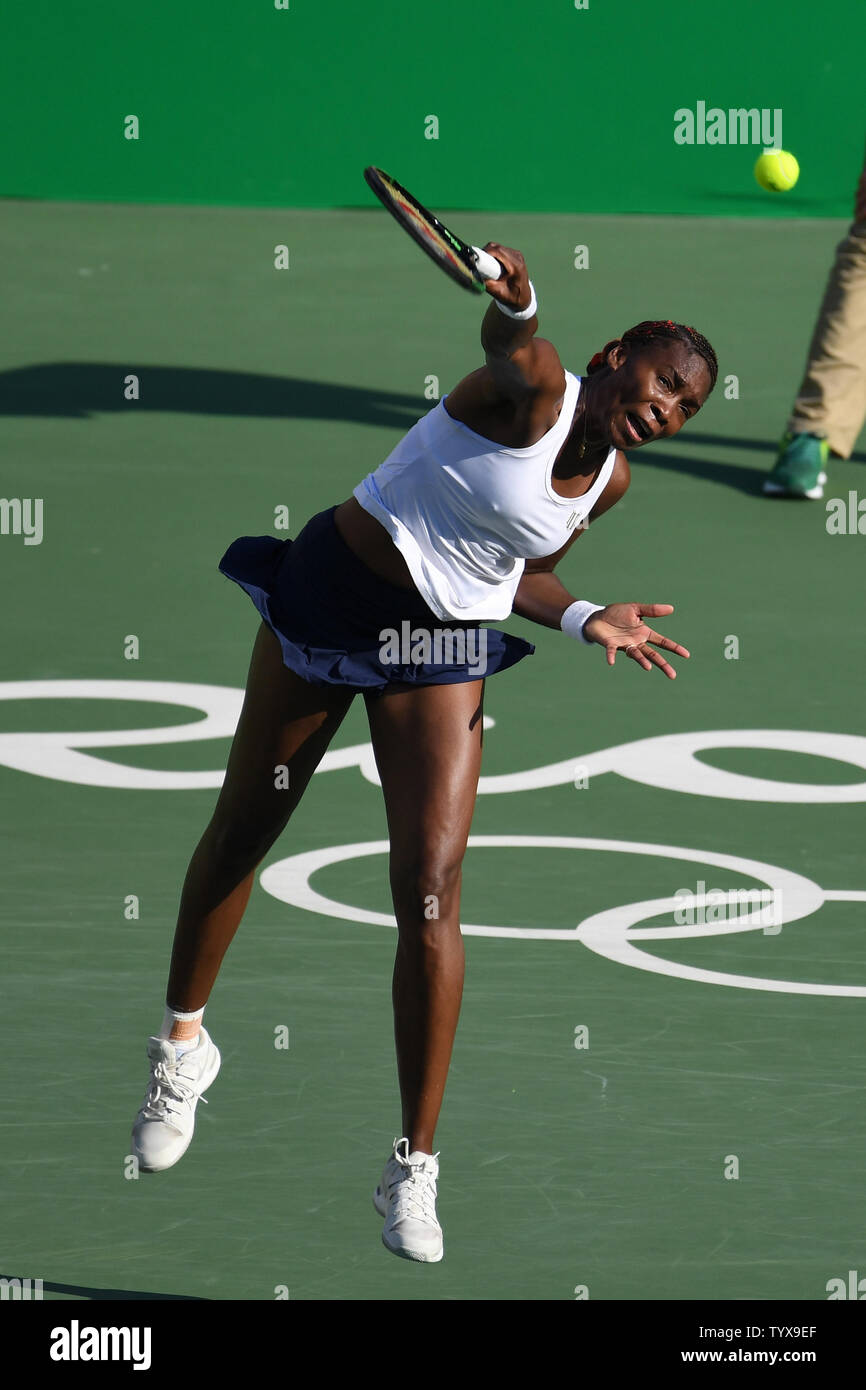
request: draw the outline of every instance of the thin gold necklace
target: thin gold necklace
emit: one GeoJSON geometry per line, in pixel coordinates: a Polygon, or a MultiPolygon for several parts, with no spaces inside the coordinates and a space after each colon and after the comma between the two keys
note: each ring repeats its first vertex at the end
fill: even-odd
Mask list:
{"type": "Polygon", "coordinates": [[[585,454],[587,443],[588,411],[588,406],[585,401],[584,408],[584,419],[582,439],[578,451],[578,459],[582,460],[585,454]]]}

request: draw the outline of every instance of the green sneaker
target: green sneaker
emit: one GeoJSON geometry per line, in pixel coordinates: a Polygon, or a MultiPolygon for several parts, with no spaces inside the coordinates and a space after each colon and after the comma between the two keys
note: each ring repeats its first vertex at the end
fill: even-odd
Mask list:
{"type": "Polygon", "coordinates": [[[782,439],[778,455],[772,471],[764,481],[763,492],[768,495],[806,498],[815,500],[823,497],[823,485],[827,480],[826,468],[829,455],[829,443],[825,438],[811,433],[785,434],[782,439]]]}

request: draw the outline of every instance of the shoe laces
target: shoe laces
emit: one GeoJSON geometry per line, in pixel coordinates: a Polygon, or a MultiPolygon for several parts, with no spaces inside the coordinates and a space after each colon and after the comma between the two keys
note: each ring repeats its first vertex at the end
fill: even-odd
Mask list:
{"type": "Polygon", "coordinates": [[[178,1067],[161,1060],[154,1067],[150,1084],[143,1109],[145,1118],[164,1119],[180,1105],[194,1103],[197,1098],[207,1105],[205,1096],[198,1097],[194,1086],[180,1075],[178,1067]]]}
{"type": "MultiPolygon", "coordinates": [[[[388,1202],[392,1204],[391,1216],[393,1220],[404,1216],[438,1224],[435,1209],[437,1191],[436,1178],[427,1166],[427,1158],[421,1163],[410,1163],[408,1154],[399,1152],[399,1147],[395,1146],[392,1162],[396,1165],[386,1178],[388,1202]]],[[[438,1160],[439,1153],[432,1155],[433,1160],[438,1160]]]]}

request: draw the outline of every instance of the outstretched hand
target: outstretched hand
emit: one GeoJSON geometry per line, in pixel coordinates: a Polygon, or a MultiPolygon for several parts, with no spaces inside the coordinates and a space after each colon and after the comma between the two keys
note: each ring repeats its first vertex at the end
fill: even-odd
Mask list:
{"type": "Polygon", "coordinates": [[[668,604],[619,603],[607,606],[589,618],[583,628],[584,637],[605,647],[608,665],[614,665],[617,651],[624,650],[626,655],[647,671],[656,666],[671,679],[676,679],[676,672],[660,653],[651,648],[657,646],[687,659],[690,654],[687,649],[668,638],[656,632],[642,620],[646,617],[660,617],[674,612],[673,606],[668,604]]]}

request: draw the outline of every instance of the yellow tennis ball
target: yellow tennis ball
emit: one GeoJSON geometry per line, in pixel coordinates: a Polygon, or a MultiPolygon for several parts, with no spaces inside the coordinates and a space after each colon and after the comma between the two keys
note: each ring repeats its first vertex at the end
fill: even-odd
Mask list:
{"type": "Polygon", "coordinates": [[[799,164],[794,155],[785,151],[774,149],[765,149],[756,162],[754,169],[755,178],[760,186],[766,190],[775,192],[791,190],[799,178],[799,164]]]}

